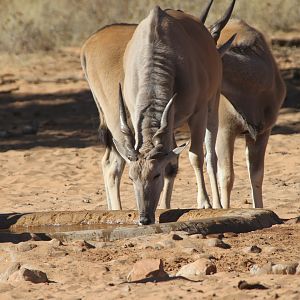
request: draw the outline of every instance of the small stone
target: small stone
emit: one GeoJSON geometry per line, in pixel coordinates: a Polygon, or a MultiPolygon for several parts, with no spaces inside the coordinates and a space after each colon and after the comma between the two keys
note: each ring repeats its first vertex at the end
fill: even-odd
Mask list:
{"type": "Polygon", "coordinates": [[[239,280],[238,287],[238,288],[242,290],[247,289],[247,290],[258,289],[268,289],[267,287],[257,282],[251,283],[248,282],[244,280],[240,281],[239,280]]]}
{"type": "Polygon", "coordinates": [[[25,267],[22,266],[19,271],[16,272],[10,276],[9,280],[12,281],[18,281],[20,280],[29,281],[33,283],[42,283],[49,282],[46,273],[43,272],[39,270],[32,269],[25,267]]]}
{"type": "Polygon", "coordinates": [[[202,258],[203,259],[199,259],[192,263],[183,266],[176,274],[176,276],[181,276],[190,279],[192,279],[198,276],[205,275],[209,275],[213,274],[217,272],[216,265],[208,259],[202,258]]]}
{"type": "Polygon", "coordinates": [[[242,250],[246,253],[261,253],[262,249],[259,247],[255,245],[252,246],[248,247],[247,247],[242,250]]]}
{"type": "Polygon", "coordinates": [[[232,247],[230,245],[225,243],[221,240],[217,238],[210,238],[206,240],[205,245],[209,247],[217,247],[225,249],[228,249],[232,247]]]}
{"type": "Polygon", "coordinates": [[[277,252],[282,252],[285,250],[276,247],[270,246],[266,247],[263,247],[263,252],[271,254],[273,254],[277,252]]]}
{"type": "Polygon", "coordinates": [[[0,274],[0,282],[5,281],[7,281],[12,274],[18,271],[21,267],[21,263],[17,262],[15,263],[14,263],[6,269],[6,271],[0,274]]]}
{"type": "Polygon", "coordinates": [[[109,244],[105,242],[92,242],[89,244],[91,244],[96,248],[105,248],[109,247],[109,244]]]}
{"type": "Polygon", "coordinates": [[[219,233],[215,234],[210,234],[206,235],[206,238],[211,238],[222,239],[224,237],[223,233],[219,233]]]}
{"type": "Polygon", "coordinates": [[[57,247],[64,245],[63,244],[61,241],[55,238],[49,241],[49,242],[52,246],[57,247]]]}
{"type": "Polygon", "coordinates": [[[89,243],[84,240],[79,240],[77,241],[76,241],[72,243],[73,247],[73,250],[76,252],[83,252],[89,249],[93,249],[96,247],[94,246],[93,245],[89,243]]]}
{"type": "Polygon", "coordinates": [[[183,240],[183,237],[179,236],[181,235],[175,234],[170,234],[170,238],[173,240],[179,241],[177,240],[183,240]]]}
{"type": "Polygon", "coordinates": [[[193,234],[189,236],[190,238],[195,239],[205,239],[205,236],[202,234],[193,234]]]}
{"type": "Polygon", "coordinates": [[[296,271],[296,275],[300,275],[300,263],[299,263],[297,268],[296,271]]]}
{"type": "Polygon", "coordinates": [[[288,225],[296,224],[300,223],[300,215],[299,217],[293,218],[286,221],[285,220],[285,224],[290,224],[288,225]]]}
{"type": "Polygon", "coordinates": [[[272,272],[272,268],[273,264],[272,263],[268,263],[266,264],[261,267],[257,266],[259,265],[254,264],[250,269],[250,274],[255,275],[260,275],[271,274],[272,272]]]}
{"type": "Polygon", "coordinates": [[[272,272],[273,274],[288,275],[292,275],[296,274],[298,265],[298,263],[279,263],[281,264],[276,264],[272,266],[272,272]]]}
{"type": "Polygon", "coordinates": [[[183,231],[171,231],[169,235],[169,237],[173,240],[181,240],[189,237],[189,234],[187,232],[183,231]]]}
{"type": "Polygon", "coordinates": [[[144,259],[139,261],[138,261],[134,264],[132,269],[128,275],[127,277],[127,281],[130,282],[139,281],[145,279],[150,279],[155,280],[164,279],[168,278],[168,274],[164,271],[162,259],[144,259]]]}
{"type": "Polygon", "coordinates": [[[22,252],[26,252],[31,250],[37,247],[37,245],[35,244],[30,243],[26,242],[20,242],[17,246],[17,251],[22,252]]]}
{"type": "MultiPolygon", "coordinates": [[[[171,240],[164,240],[162,241],[157,244],[156,245],[156,246],[160,245],[162,248],[167,249],[174,248],[175,246],[175,242],[171,240]]],[[[155,248],[156,250],[156,247],[155,248]]]]}

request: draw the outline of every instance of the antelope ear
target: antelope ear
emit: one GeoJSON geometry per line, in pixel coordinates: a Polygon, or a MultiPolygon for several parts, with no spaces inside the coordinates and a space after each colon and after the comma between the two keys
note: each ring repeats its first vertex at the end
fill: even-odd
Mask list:
{"type": "Polygon", "coordinates": [[[181,154],[181,152],[185,149],[186,149],[190,142],[191,141],[187,141],[187,142],[183,144],[178,147],[177,147],[174,149],[172,151],[173,154],[177,155],[181,154]]]}

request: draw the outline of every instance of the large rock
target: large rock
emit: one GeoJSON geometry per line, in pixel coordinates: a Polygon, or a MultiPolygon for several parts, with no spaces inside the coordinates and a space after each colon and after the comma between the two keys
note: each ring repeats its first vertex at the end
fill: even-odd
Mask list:
{"type": "Polygon", "coordinates": [[[298,265],[298,263],[280,263],[272,266],[272,272],[273,274],[288,275],[292,275],[296,274],[298,265]]]}
{"type": "Polygon", "coordinates": [[[145,279],[149,279],[158,280],[168,278],[168,274],[164,271],[163,267],[163,263],[161,259],[145,259],[138,261],[134,264],[132,269],[128,275],[127,277],[127,281],[130,282],[139,281],[145,279]]]}
{"type": "Polygon", "coordinates": [[[290,275],[297,274],[297,268],[299,268],[299,264],[297,263],[280,263],[276,264],[272,263],[268,263],[260,267],[257,265],[253,265],[250,270],[250,273],[253,275],[275,274],[284,275],[290,275]]]}
{"type": "Polygon", "coordinates": [[[268,263],[266,264],[261,267],[260,267],[257,265],[256,264],[251,267],[250,270],[250,274],[255,275],[260,275],[271,274],[272,272],[272,268],[273,264],[272,263],[268,263]]]}
{"type": "Polygon", "coordinates": [[[209,260],[210,259],[201,258],[192,263],[188,264],[184,266],[177,272],[176,276],[181,276],[189,279],[193,279],[198,276],[205,275],[209,275],[213,274],[217,272],[216,265],[209,260]]]}
{"type": "Polygon", "coordinates": [[[44,283],[49,282],[49,281],[46,274],[42,271],[38,270],[28,267],[22,266],[18,271],[14,273],[9,277],[9,281],[18,281],[20,280],[29,281],[33,283],[44,283]]]}
{"type": "Polygon", "coordinates": [[[299,263],[297,268],[296,271],[296,275],[300,275],[300,263],[299,263]]]}

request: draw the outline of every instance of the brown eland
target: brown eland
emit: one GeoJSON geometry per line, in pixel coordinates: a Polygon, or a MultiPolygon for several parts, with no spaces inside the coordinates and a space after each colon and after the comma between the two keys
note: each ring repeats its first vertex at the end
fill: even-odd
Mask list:
{"type": "MultiPolygon", "coordinates": [[[[133,182],[141,224],[149,224],[154,222],[154,214],[162,191],[164,204],[169,207],[174,180],[176,173],[178,156],[187,145],[176,147],[174,135],[175,129],[187,123],[191,134],[189,157],[196,174],[198,189],[198,207],[206,208],[211,207],[204,183],[203,172],[203,142],[205,137],[209,175],[212,189],[213,207],[217,208],[221,207],[217,186],[215,145],[218,125],[218,110],[222,76],[222,65],[220,55],[209,32],[199,20],[180,11],[169,10],[163,11],[157,6],[138,26],[122,25],[107,26],[90,37],[82,48],[81,62],[100,114],[100,136],[106,148],[102,163],[109,209],[121,209],[119,186],[125,162],[129,165],[129,175],[133,182]]],[[[218,28],[219,32],[225,26],[233,9],[231,9],[218,28]]],[[[218,50],[222,55],[232,42],[232,38],[218,50]]]]}

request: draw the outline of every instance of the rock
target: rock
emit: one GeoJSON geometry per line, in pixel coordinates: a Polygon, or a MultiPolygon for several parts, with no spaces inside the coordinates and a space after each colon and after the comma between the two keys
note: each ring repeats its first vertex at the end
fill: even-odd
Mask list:
{"type": "Polygon", "coordinates": [[[17,251],[22,252],[26,252],[31,250],[37,247],[37,245],[35,244],[30,243],[26,242],[20,242],[17,246],[17,251]]]}
{"type": "Polygon", "coordinates": [[[39,270],[37,270],[22,266],[19,271],[16,272],[12,274],[9,278],[10,281],[18,281],[20,280],[29,281],[33,283],[44,283],[49,282],[46,273],[43,272],[39,270]]]}
{"type": "Polygon", "coordinates": [[[257,266],[259,265],[254,264],[250,269],[250,274],[255,275],[260,275],[271,274],[272,272],[272,268],[273,264],[272,263],[268,263],[266,264],[261,267],[257,266]]]}
{"type": "Polygon", "coordinates": [[[7,281],[12,274],[18,271],[21,267],[21,263],[17,262],[15,263],[14,263],[7,268],[6,271],[0,274],[0,282],[5,281],[7,281]]]}
{"type": "Polygon", "coordinates": [[[174,248],[175,246],[175,242],[171,240],[166,239],[168,240],[164,240],[160,242],[155,245],[155,249],[160,246],[161,248],[166,249],[174,248]]]}
{"type": "Polygon", "coordinates": [[[164,271],[163,267],[163,263],[161,259],[145,259],[138,261],[134,264],[132,269],[128,275],[127,277],[127,281],[130,282],[139,281],[145,279],[149,279],[156,280],[168,278],[168,274],[164,271]]]}
{"type": "Polygon", "coordinates": [[[219,233],[215,234],[208,234],[207,233],[206,238],[210,238],[221,239],[224,237],[223,233],[219,233]]]}
{"type": "Polygon", "coordinates": [[[298,265],[298,263],[282,263],[278,264],[274,264],[272,267],[272,272],[273,274],[288,275],[292,275],[296,274],[298,265]]]}
{"type": "Polygon", "coordinates": [[[262,248],[263,252],[271,254],[273,254],[277,252],[282,252],[285,250],[276,247],[270,246],[266,247],[264,247],[262,248]]]}
{"type": "Polygon", "coordinates": [[[49,241],[49,242],[52,246],[57,247],[64,245],[63,244],[61,241],[55,238],[49,241]]]}
{"type": "Polygon", "coordinates": [[[110,246],[107,242],[94,242],[92,243],[93,242],[89,243],[94,246],[96,248],[106,248],[110,246]]]}
{"type": "Polygon", "coordinates": [[[192,263],[183,266],[176,274],[176,276],[181,276],[190,279],[192,279],[200,275],[209,275],[213,274],[217,272],[216,265],[208,259],[202,258],[203,259],[199,259],[192,263]]]}
{"type": "Polygon", "coordinates": [[[89,243],[84,240],[77,240],[79,241],[75,241],[71,244],[73,245],[73,250],[76,252],[83,252],[89,249],[94,249],[95,247],[95,246],[89,243]]]}
{"type": "Polygon", "coordinates": [[[296,271],[296,275],[300,275],[300,263],[299,263],[297,268],[296,271]]]}
{"type": "Polygon", "coordinates": [[[262,249],[259,247],[255,245],[252,246],[248,247],[247,247],[242,250],[246,253],[261,253],[262,249]]]}
{"type": "Polygon", "coordinates": [[[175,233],[171,234],[170,233],[170,238],[173,240],[179,241],[177,240],[183,240],[183,237],[177,234],[173,234],[175,233]]]}
{"type": "Polygon", "coordinates": [[[173,240],[181,240],[189,237],[189,234],[187,232],[183,231],[171,231],[169,235],[169,237],[173,240]]]}
{"type": "Polygon", "coordinates": [[[195,239],[205,239],[205,236],[202,234],[193,234],[189,236],[190,238],[195,239]]]}
{"type": "Polygon", "coordinates": [[[209,247],[220,247],[218,248],[228,249],[232,247],[230,245],[225,243],[221,240],[217,238],[210,238],[205,241],[205,245],[209,247]]]}
{"type": "Polygon", "coordinates": [[[290,224],[288,225],[296,224],[300,223],[300,215],[299,217],[293,218],[286,221],[285,220],[285,224],[290,224]]]}
{"type": "Polygon", "coordinates": [[[238,288],[242,290],[247,289],[247,290],[258,289],[268,289],[267,287],[257,282],[251,283],[246,282],[248,281],[243,280],[238,282],[238,288]]]}

